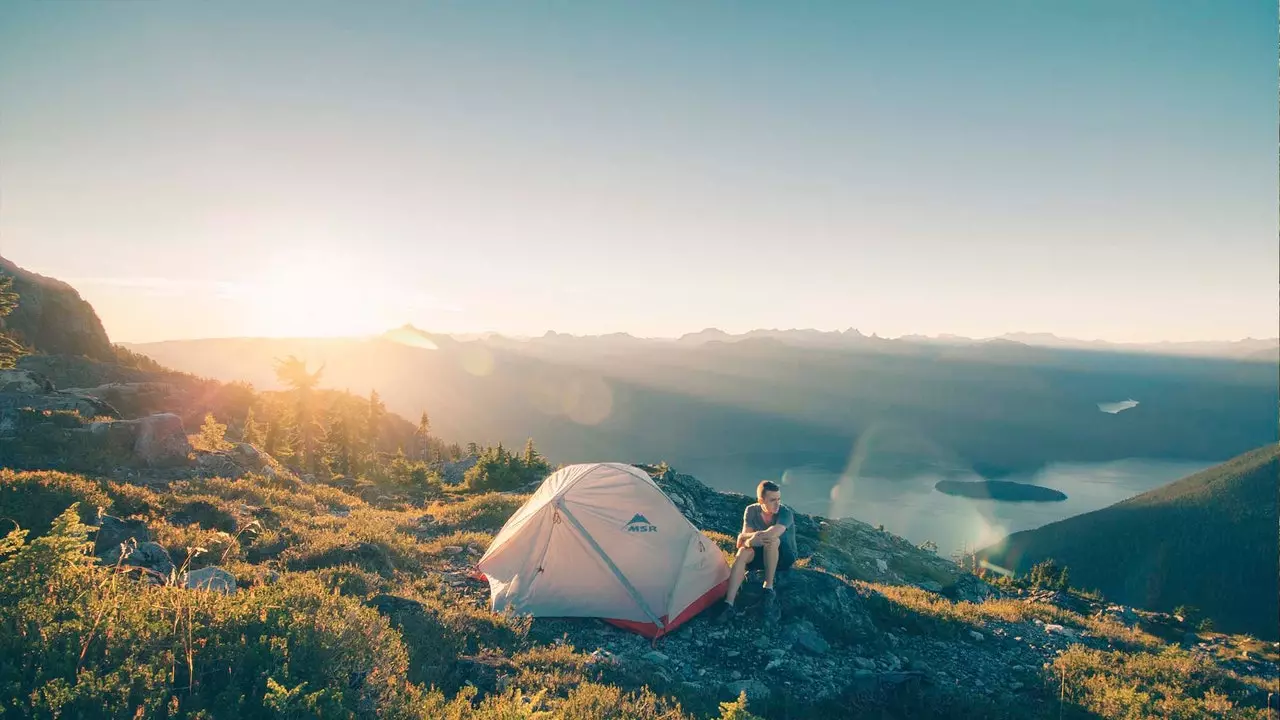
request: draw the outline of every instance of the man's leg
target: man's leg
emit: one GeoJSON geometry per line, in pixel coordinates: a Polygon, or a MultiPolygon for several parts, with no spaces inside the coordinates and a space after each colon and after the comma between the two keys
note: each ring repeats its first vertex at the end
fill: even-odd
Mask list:
{"type": "Polygon", "coordinates": [[[764,587],[768,589],[772,589],[779,558],[779,547],[780,543],[774,542],[764,546],[764,560],[765,568],[764,587]]]}
{"type": "Polygon", "coordinates": [[[731,571],[725,601],[731,605],[735,602],[739,590],[744,580],[748,565],[755,558],[755,550],[750,547],[743,547],[738,550],[731,571]]]}

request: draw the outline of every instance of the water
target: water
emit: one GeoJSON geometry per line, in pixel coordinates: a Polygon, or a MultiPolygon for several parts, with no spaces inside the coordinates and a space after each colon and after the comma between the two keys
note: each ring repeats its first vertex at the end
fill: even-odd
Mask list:
{"type": "MultiPolygon", "coordinates": [[[[873,525],[883,524],[886,529],[917,544],[932,540],[944,556],[962,548],[982,548],[1013,532],[1029,529],[1108,506],[1208,468],[1214,463],[1138,459],[1093,463],[1053,463],[1036,473],[1005,478],[1045,486],[1066,493],[1068,500],[1057,502],[1007,502],[951,496],[934,490],[934,484],[940,479],[976,480],[980,477],[935,473],[919,473],[899,478],[875,477],[841,478],[839,474],[817,466],[793,467],[782,473],[783,502],[798,511],[835,518],[853,517],[873,525]]],[[[742,487],[720,487],[753,495],[755,486],[749,482],[742,487]]]]}

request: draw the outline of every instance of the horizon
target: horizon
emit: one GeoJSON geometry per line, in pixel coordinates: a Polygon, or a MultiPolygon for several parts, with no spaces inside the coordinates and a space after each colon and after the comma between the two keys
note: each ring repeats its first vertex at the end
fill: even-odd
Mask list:
{"type": "Polygon", "coordinates": [[[1231,339],[1203,339],[1176,341],[1160,340],[1145,342],[1119,342],[1106,340],[1063,336],[1048,332],[1026,331],[1015,331],[997,336],[973,337],[944,333],[933,335],[910,333],[898,336],[886,336],[875,333],[864,333],[854,327],[826,330],[809,327],[776,328],[754,328],[740,332],[728,332],[720,328],[708,327],[689,331],[676,335],[638,335],[622,331],[582,334],[567,333],[549,329],[537,335],[516,335],[491,330],[456,332],[439,332],[407,324],[370,334],[296,335],[238,335],[190,337],[143,341],[111,340],[117,344],[137,346],[173,342],[187,342],[227,340],[366,340],[382,338],[398,330],[407,329],[429,335],[438,335],[469,340],[496,337],[516,341],[532,341],[554,336],[581,339],[601,338],[622,335],[638,340],[675,342],[685,338],[708,332],[717,332],[729,337],[741,337],[754,333],[814,332],[831,335],[857,332],[862,338],[892,341],[911,341],[917,339],[935,341],[955,340],[959,341],[986,342],[1021,336],[1087,344],[1106,344],[1122,348],[1127,346],[1144,347],[1166,344],[1234,344],[1250,342],[1280,342],[1280,335],[1267,337],[1247,337],[1231,339]]]}
{"type": "Polygon", "coordinates": [[[393,2],[362,8],[320,0],[305,7],[242,4],[7,4],[0,6],[0,254],[28,270],[68,282],[94,307],[113,340],[133,344],[209,337],[366,337],[409,323],[445,334],[538,337],[546,333],[674,338],[713,326],[735,335],[763,328],[857,329],[889,340],[912,335],[989,339],[1022,332],[1120,344],[1270,340],[1279,326],[1277,229],[1275,7],[1257,2],[1218,6],[851,6],[600,5],[568,11],[524,6],[429,7],[393,2]]]}

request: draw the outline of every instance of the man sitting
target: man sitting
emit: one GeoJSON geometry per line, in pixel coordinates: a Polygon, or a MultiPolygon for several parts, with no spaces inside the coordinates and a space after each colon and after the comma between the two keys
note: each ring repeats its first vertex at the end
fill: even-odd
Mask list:
{"type": "Polygon", "coordinates": [[[737,551],[732,567],[726,596],[718,618],[718,622],[726,622],[741,614],[734,604],[749,569],[764,569],[764,597],[763,606],[765,618],[774,623],[780,618],[774,586],[776,571],[788,569],[794,562],[797,555],[794,526],[795,518],[792,510],[781,505],[781,493],[778,484],[767,480],[761,482],[757,489],[758,502],[747,507],[744,512],[743,526],[736,543],[737,551]]]}

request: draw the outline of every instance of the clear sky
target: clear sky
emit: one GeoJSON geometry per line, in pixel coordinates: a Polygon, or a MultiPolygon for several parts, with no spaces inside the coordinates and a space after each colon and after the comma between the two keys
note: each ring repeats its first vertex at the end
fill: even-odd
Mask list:
{"type": "Polygon", "coordinates": [[[341,2],[28,2],[0,0],[0,254],[36,272],[69,280],[92,302],[115,341],[245,335],[363,334],[408,322],[431,330],[676,335],[712,325],[735,333],[757,327],[857,328],[886,336],[949,333],[984,337],[1019,330],[1120,341],[1231,339],[1277,335],[1280,252],[1277,242],[1277,9],[1274,0],[1122,2],[453,3],[341,2]]]}

